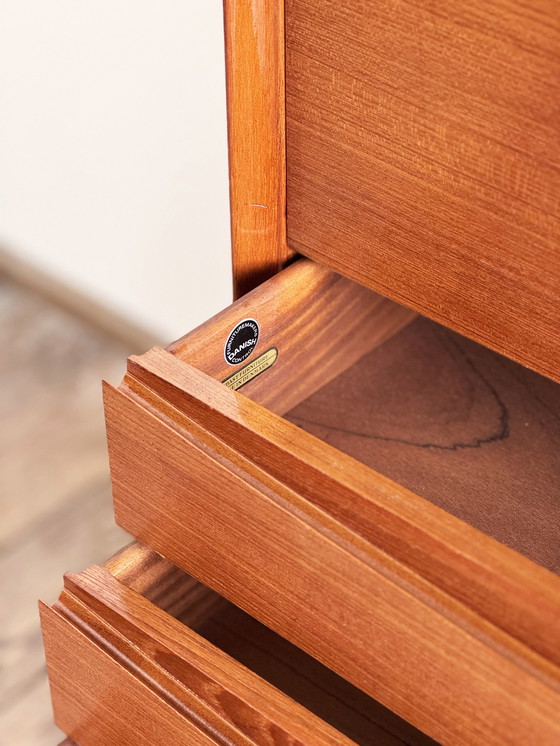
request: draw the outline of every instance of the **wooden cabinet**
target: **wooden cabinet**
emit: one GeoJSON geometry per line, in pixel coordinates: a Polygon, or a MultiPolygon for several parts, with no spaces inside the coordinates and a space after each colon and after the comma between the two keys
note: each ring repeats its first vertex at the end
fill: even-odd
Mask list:
{"type": "Polygon", "coordinates": [[[57,721],[80,746],[122,742],[161,743],[426,743],[429,737],[445,744],[555,744],[560,742],[560,418],[558,307],[560,284],[554,203],[559,136],[552,126],[557,65],[555,5],[475,4],[315,3],[226,0],[226,28],[234,273],[237,301],[171,346],[131,358],[121,386],[104,388],[116,520],[151,550],[135,547],[106,566],[67,578],[61,601],[43,611],[46,645],[57,721]],[[318,699],[305,695],[310,677],[320,687],[318,699]]]}

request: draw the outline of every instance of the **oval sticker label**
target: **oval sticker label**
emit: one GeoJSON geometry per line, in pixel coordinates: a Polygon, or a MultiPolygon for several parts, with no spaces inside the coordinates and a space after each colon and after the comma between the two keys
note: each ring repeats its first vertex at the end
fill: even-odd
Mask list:
{"type": "Polygon", "coordinates": [[[235,326],[230,333],[225,344],[224,351],[224,358],[229,365],[238,365],[248,358],[256,346],[259,338],[259,324],[253,319],[244,319],[235,326]]]}

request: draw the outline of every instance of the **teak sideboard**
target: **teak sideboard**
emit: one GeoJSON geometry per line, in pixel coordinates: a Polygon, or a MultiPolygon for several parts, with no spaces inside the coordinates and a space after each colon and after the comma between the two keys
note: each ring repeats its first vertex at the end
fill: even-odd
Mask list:
{"type": "Polygon", "coordinates": [[[62,596],[52,607],[40,607],[56,722],[78,746],[213,744],[560,744],[560,5],[554,0],[421,0],[225,0],[225,21],[232,229],[235,303],[168,347],[130,358],[122,385],[103,388],[116,521],[139,540],[103,565],[65,578],[62,596]]]}

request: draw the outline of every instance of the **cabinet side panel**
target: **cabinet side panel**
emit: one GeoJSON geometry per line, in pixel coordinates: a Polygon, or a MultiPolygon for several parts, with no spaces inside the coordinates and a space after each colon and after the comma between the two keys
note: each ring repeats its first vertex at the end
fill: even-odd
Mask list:
{"type": "Polygon", "coordinates": [[[285,179],[285,100],[284,75],[284,0],[224,0],[231,215],[234,286],[235,298],[258,286],[284,266],[290,254],[286,246],[285,225],[286,186],[285,179]]]}

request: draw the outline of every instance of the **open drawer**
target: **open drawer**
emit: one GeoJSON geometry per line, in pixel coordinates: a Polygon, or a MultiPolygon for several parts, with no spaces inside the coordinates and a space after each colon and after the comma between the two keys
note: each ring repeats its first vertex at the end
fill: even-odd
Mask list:
{"type": "Polygon", "coordinates": [[[77,575],[66,575],[63,594],[52,608],[42,604],[42,620],[53,702],[58,725],[80,746],[215,744],[330,744],[334,746],[355,743],[382,746],[430,746],[430,739],[286,641],[148,549],[137,544],[126,548],[103,567],[92,567],[77,575]]]}
{"type": "Polygon", "coordinates": [[[560,737],[560,553],[559,543],[560,387],[309,261],[299,261],[167,349],[131,358],[120,388],[105,387],[106,414],[116,519],[125,529],[435,739],[448,744],[559,743],[560,737]]]}

